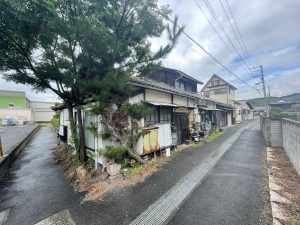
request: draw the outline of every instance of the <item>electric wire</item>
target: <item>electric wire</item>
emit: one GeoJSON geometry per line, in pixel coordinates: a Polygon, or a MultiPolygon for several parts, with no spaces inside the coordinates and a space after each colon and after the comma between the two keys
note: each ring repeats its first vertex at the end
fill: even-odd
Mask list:
{"type": "MultiPolygon", "coordinates": [[[[245,81],[242,79],[227,67],[215,57],[209,52],[199,43],[194,39],[186,32],[183,30],[182,32],[191,42],[195,44],[206,54],[218,64],[224,69],[239,80],[240,81],[251,88],[255,90],[261,95],[261,94],[258,89],[249,84],[245,81]]],[[[167,15],[166,19],[174,25],[176,25],[177,28],[182,28],[177,23],[168,16],[167,15]]],[[[159,10],[161,9],[157,8],[158,11],[161,15],[166,16],[159,10]]],[[[201,55],[200,53],[193,48],[193,49],[201,55]]]]}
{"type": "Polygon", "coordinates": [[[238,43],[241,50],[245,57],[244,57],[246,62],[247,62],[249,67],[248,68],[249,71],[251,66],[252,67],[254,66],[252,65],[251,64],[251,63],[247,57],[247,53],[245,51],[245,49],[244,49],[239,37],[238,36],[236,30],[235,30],[230,18],[229,17],[223,4],[221,0],[219,0],[219,2],[229,23],[231,28],[238,43]]]}
{"type": "Polygon", "coordinates": [[[250,55],[248,50],[245,44],[244,40],[242,36],[239,28],[236,21],[231,9],[230,4],[229,6],[228,0],[225,0],[230,13],[236,28],[236,30],[237,30],[241,40],[244,48],[246,52],[246,54],[249,59],[252,63],[252,66],[255,67],[255,65],[254,61],[250,55]]]}
{"type": "Polygon", "coordinates": [[[242,55],[239,51],[235,46],[225,29],[218,18],[218,17],[215,12],[209,1],[205,0],[203,0],[203,1],[211,14],[214,18],[221,29],[225,35],[227,39],[231,45],[232,47],[238,55],[241,61],[242,68],[243,67],[246,71],[247,73],[251,72],[253,76],[254,74],[254,72],[253,71],[249,69],[249,66],[242,55]]]}

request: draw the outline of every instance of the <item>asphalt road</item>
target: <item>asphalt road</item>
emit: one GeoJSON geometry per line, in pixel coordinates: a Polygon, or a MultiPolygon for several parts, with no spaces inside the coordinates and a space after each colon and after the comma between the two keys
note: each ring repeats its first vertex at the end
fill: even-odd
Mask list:
{"type": "MultiPolygon", "coordinates": [[[[56,164],[51,148],[56,142],[55,133],[49,128],[41,128],[13,165],[6,177],[0,181],[0,212],[10,207],[10,213],[6,225],[14,224],[31,225],[56,213],[69,217],[66,221],[72,220],[78,225],[109,224],[113,225],[120,224],[129,224],[169,190],[188,173],[198,165],[204,162],[207,157],[221,146],[227,140],[235,134],[236,129],[246,125],[242,124],[228,129],[225,134],[216,140],[201,147],[193,147],[177,154],[159,171],[141,183],[131,187],[117,188],[106,194],[101,201],[80,204],[81,194],[75,193],[70,185],[64,179],[62,169],[56,164]]],[[[179,210],[168,223],[173,224],[263,224],[263,210],[268,205],[265,193],[263,189],[263,183],[265,175],[263,169],[263,147],[256,120],[256,128],[245,131],[218,163],[211,173],[183,204],[179,210]]]]}
{"type": "Polygon", "coordinates": [[[22,126],[0,126],[0,131],[1,141],[4,153],[5,154],[9,154],[10,152],[13,148],[16,145],[28,136],[29,133],[33,131],[33,129],[37,126],[31,125],[26,125],[22,126]]]}
{"type": "Polygon", "coordinates": [[[10,209],[9,218],[6,224],[22,225],[33,224],[42,219],[56,212],[72,206],[74,202],[79,203],[78,197],[74,192],[72,187],[66,183],[62,169],[55,164],[55,160],[51,150],[56,143],[56,135],[51,129],[42,127],[35,135],[31,141],[20,154],[4,178],[0,180],[0,212],[6,209],[10,209]]]}
{"type": "Polygon", "coordinates": [[[264,187],[266,177],[264,169],[263,154],[265,154],[264,147],[259,131],[258,123],[254,127],[243,132],[239,138],[217,164],[209,176],[204,181],[190,196],[184,203],[168,224],[173,225],[177,224],[192,225],[200,224],[207,225],[240,225],[245,224],[249,225],[268,224],[270,208],[264,187]]]}

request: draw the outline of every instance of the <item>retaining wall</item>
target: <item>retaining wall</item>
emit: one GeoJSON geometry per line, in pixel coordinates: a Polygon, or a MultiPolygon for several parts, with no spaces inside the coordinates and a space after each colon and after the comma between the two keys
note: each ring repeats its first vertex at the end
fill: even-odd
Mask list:
{"type": "Polygon", "coordinates": [[[283,147],[285,150],[298,174],[300,175],[300,122],[295,121],[286,119],[283,119],[282,122],[283,143],[283,147]]]}
{"type": "Polygon", "coordinates": [[[261,127],[261,129],[266,145],[270,147],[283,147],[282,125],[281,120],[282,119],[271,119],[263,117],[262,116],[260,121],[261,127]]]}
{"type": "Polygon", "coordinates": [[[261,131],[265,141],[266,145],[270,147],[283,147],[285,151],[289,157],[294,167],[300,176],[300,122],[295,121],[287,119],[272,119],[261,117],[260,122],[261,131]]]}

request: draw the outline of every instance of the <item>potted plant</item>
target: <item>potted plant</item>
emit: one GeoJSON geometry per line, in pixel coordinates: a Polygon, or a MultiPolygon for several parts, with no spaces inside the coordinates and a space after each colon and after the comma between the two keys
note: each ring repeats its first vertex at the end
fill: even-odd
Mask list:
{"type": "Polygon", "coordinates": [[[126,156],[127,150],[125,147],[119,146],[107,146],[103,154],[107,159],[108,163],[107,168],[107,172],[108,172],[110,176],[114,176],[120,173],[121,165],[121,164],[123,160],[126,156]]]}

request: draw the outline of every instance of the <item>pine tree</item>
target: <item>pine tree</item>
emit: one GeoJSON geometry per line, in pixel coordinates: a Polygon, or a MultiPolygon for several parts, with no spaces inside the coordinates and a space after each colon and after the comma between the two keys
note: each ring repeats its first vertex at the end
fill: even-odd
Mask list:
{"type": "Polygon", "coordinates": [[[86,157],[81,108],[87,97],[95,96],[101,105],[106,105],[101,101],[108,101],[102,95],[112,96],[115,100],[108,104],[112,107],[123,98],[110,91],[119,90],[119,82],[126,82],[133,73],[142,74],[157,66],[160,59],[168,54],[174,46],[183,28],[177,29],[176,23],[171,30],[164,24],[164,20],[169,16],[170,10],[165,6],[159,7],[156,0],[49,0],[28,0],[24,1],[12,0],[1,0],[0,5],[0,71],[4,72],[5,79],[19,83],[30,85],[37,91],[51,90],[61,98],[69,109],[70,120],[72,120],[72,108],[76,106],[77,114],[77,123],[79,134],[79,159],[84,162],[86,157]],[[151,52],[149,39],[153,37],[160,37],[166,28],[169,34],[169,44],[161,48],[155,53],[151,52]],[[115,89],[109,90],[102,85],[113,77],[117,77],[115,83],[115,89]],[[101,88],[101,93],[90,91],[101,88]],[[99,84],[97,89],[90,83],[99,84]]]}

